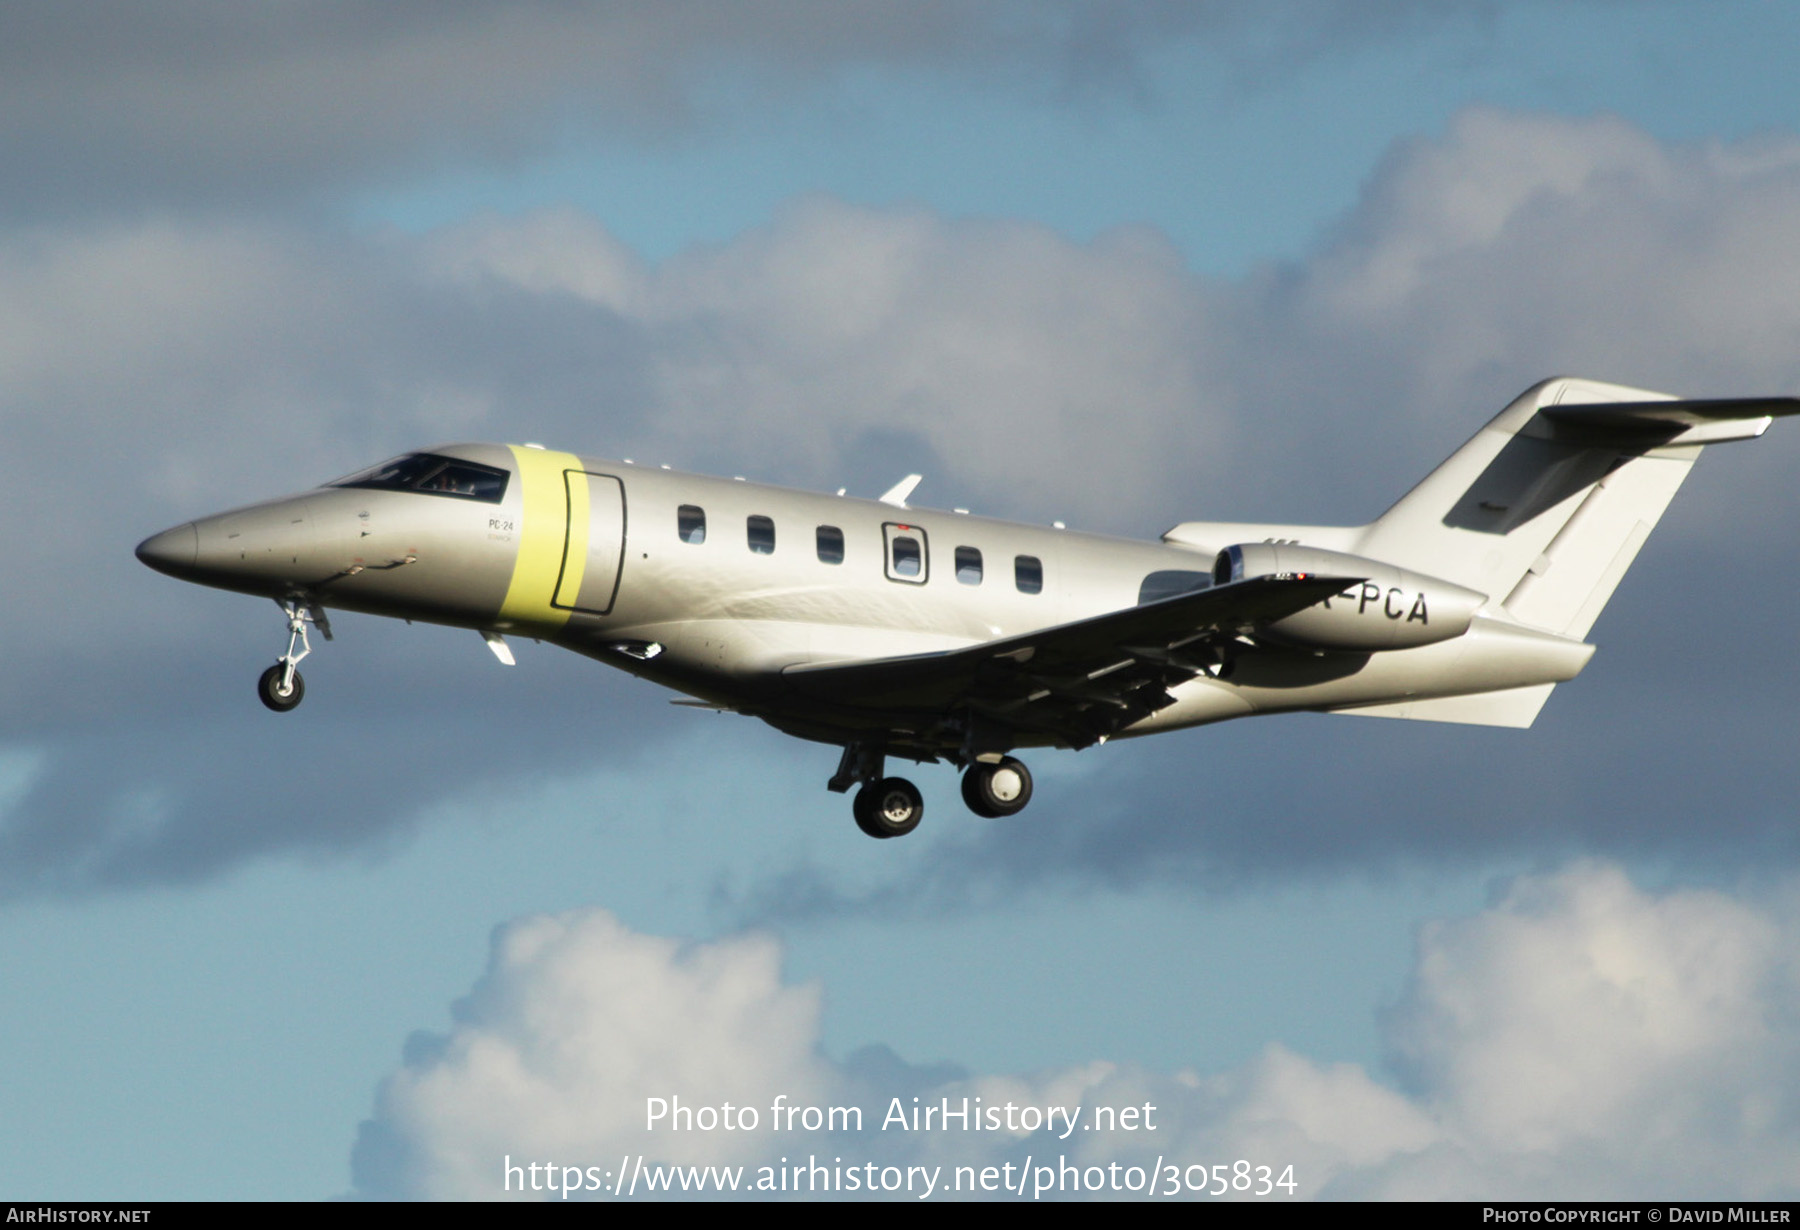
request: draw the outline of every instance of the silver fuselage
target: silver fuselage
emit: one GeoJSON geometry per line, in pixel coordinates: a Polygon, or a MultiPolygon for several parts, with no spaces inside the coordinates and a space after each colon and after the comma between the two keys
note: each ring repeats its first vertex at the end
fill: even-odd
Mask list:
{"type": "MultiPolygon", "coordinates": [[[[1198,550],[650,468],[530,447],[465,444],[431,450],[507,472],[505,495],[492,503],[422,492],[329,486],[198,520],[157,535],[139,551],[155,567],[186,579],[238,592],[549,641],[710,702],[760,716],[794,734],[836,743],[896,727],[922,729],[932,716],[823,703],[789,688],[783,670],[803,664],[853,662],[959,649],[1132,607],[1152,574],[1207,575],[1213,558],[1198,550]],[[916,539],[919,559],[896,559],[895,537],[916,539]],[[703,535],[691,525],[696,509],[705,518],[703,535]]],[[[1229,680],[1202,675],[1175,689],[1175,703],[1120,733],[1139,734],[1264,712],[1344,706],[1527,685],[1572,675],[1581,662],[1544,663],[1493,644],[1488,670],[1470,656],[1479,628],[1449,644],[1381,654],[1259,653],[1229,680]]]]}

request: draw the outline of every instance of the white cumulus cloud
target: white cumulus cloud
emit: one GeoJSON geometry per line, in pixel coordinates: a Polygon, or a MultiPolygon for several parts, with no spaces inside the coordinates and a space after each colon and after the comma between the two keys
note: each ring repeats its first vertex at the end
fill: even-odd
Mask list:
{"type": "MultiPolygon", "coordinates": [[[[780,981],[778,945],[768,937],[746,936],[692,947],[631,932],[601,909],[512,923],[497,934],[488,974],[455,1009],[458,1025],[384,1086],[370,1149],[387,1151],[371,1185],[449,1198],[493,1195],[498,1159],[610,1161],[643,1137],[650,1098],[764,1107],[780,1092],[810,1103],[832,1083],[832,1072],[816,1052],[819,992],[780,981]]],[[[747,1133],[668,1133],[657,1155],[668,1161],[726,1163],[748,1160],[765,1142],[747,1133]]]]}
{"type": "Polygon", "coordinates": [[[1424,926],[1409,991],[1383,1019],[1399,1082],[1352,1064],[1323,1065],[1277,1046],[1227,1073],[1155,1072],[1101,1061],[1033,1074],[956,1075],[857,1056],[835,1063],[818,1052],[820,992],[782,981],[776,943],[760,936],[685,945],[633,933],[601,909],[522,920],[497,932],[489,968],[443,1037],[414,1042],[407,1063],[384,1084],[355,1154],[355,1184],[364,1195],[501,1197],[505,1159],[612,1171],[621,1159],[740,1168],[744,1185],[811,1159],[898,1176],[934,1174],[934,1199],[994,1166],[1036,1195],[1105,1195],[1153,1183],[1163,1190],[1202,1181],[1192,1166],[1268,1166],[1275,1181],[1291,1166],[1297,1195],[1474,1198],[1790,1198],[1800,1183],[1800,899],[1790,887],[1735,894],[1706,888],[1647,892],[1610,864],[1585,863],[1513,882],[1486,911],[1424,926]],[[754,1108],[756,1130],[646,1128],[647,1098],[678,1098],[690,1106],[754,1108]],[[784,1094],[789,1105],[861,1107],[861,1130],[777,1131],[768,1109],[784,1094]],[[958,1118],[917,1129],[919,1108],[991,1109],[992,1130],[968,1130],[958,1118]],[[1095,1128],[1095,1107],[1122,1117],[1095,1128]]]}

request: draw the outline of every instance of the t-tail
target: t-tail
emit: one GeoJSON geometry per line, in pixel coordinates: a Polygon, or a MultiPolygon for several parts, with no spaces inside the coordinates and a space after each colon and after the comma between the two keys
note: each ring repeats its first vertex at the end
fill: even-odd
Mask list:
{"type": "MultiPolygon", "coordinates": [[[[1548,633],[1568,644],[1582,642],[1706,445],[1756,438],[1778,417],[1800,412],[1800,398],[1697,400],[1583,379],[1554,378],[1532,386],[1377,520],[1360,528],[1189,522],[1168,531],[1164,540],[1213,552],[1248,543],[1290,543],[1390,564],[1485,595],[1476,618],[1493,633],[1548,633]]],[[[1339,709],[1362,714],[1491,725],[1530,726],[1555,684],[1523,686],[1339,709]]]]}

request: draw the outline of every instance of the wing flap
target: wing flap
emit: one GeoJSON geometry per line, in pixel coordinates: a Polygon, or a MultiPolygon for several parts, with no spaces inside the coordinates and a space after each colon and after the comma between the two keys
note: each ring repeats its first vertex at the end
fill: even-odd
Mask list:
{"type": "Polygon", "coordinates": [[[1051,730],[1077,745],[1093,742],[1174,701],[1167,689],[1218,662],[1209,644],[1243,635],[1343,591],[1360,577],[1258,577],[958,650],[857,662],[794,665],[782,672],[788,685],[812,698],[856,708],[942,713],[965,707],[1015,727],[1051,730]]]}

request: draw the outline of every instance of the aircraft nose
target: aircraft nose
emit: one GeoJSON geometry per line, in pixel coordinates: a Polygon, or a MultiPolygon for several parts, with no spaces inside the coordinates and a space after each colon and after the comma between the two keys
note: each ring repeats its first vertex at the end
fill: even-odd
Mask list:
{"type": "Polygon", "coordinates": [[[198,547],[198,533],[194,523],[189,522],[147,538],[136,547],[136,555],[146,565],[165,574],[179,576],[192,570],[196,562],[198,547]]]}

